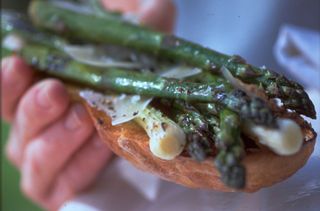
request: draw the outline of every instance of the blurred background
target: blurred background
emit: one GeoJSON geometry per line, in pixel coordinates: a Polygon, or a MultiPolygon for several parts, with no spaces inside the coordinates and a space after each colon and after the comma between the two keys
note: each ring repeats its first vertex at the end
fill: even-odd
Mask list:
{"type": "MultiPolygon", "coordinates": [[[[285,24],[289,24],[320,31],[320,0],[267,0],[263,1],[249,0],[201,0],[175,0],[178,10],[178,16],[175,33],[180,36],[228,54],[237,54],[247,59],[249,62],[259,66],[264,65],[270,68],[281,72],[281,68],[277,63],[273,55],[273,47],[278,35],[280,28],[285,24]]],[[[19,183],[19,175],[16,169],[9,164],[2,153],[1,166],[1,181],[2,185],[1,194],[2,199],[1,210],[6,211],[18,211],[41,210],[20,194],[19,183]]],[[[1,0],[1,8],[9,8],[26,12],[25,11],[29,1],[27,0],[1,0]]],[[[8,135],[9,126],[1,121],[1,138],[2,152],[8,135]]]]}

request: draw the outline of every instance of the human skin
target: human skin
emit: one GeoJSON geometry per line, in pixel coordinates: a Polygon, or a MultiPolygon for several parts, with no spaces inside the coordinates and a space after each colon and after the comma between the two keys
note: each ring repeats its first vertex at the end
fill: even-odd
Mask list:
{"type": "MultiPolygon", "coordinates": [[[[71,102],[66,89],[61,81],[54,79],[37,80],[31,68],[20,58],[16,56],[12,56],[2,59],[1,64],[1,71],[0,76],[2,89],[1,98],[1,117],[12,125],[6,149],[8,159],[21,171],[21,188],[25,195],[41,207],[50,210],[57,210],[65,201],[69,200],[92,184],[101,171],[112,157],[112,153],[99,138],[88,113],[82,105],[71,102]]],[[[142,23],[152,28],[166,32],[171,32],[174,26],[175,12],[174,6],[170,0],[156,0],[141,4],[139,0],[103,0],[103,5],[107,8],[137,14],[142,23]]]]}

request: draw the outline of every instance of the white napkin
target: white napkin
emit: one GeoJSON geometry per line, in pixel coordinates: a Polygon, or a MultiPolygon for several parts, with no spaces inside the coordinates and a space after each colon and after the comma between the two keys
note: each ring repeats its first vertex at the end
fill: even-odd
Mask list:
{"type": "Polygon", "coordinates": [[[285,68],[289,73],[293,75],[306,87],[311,87],[315,88],[320,89],[320,32],[300,27],[289,25],[284,25],[281,29],[276,43],[274,49],[275,56],[279,64],[285,68]]]}
{"type": "MultiPolygon", "coordinates": [[[[300,210],[316,210],[319,208],[320,190],[320,144],[319,139],[314,152],[306,165],[294,175],[285,181],[268,188],[263,189],[253,194],[241,193],[226,193],[213,191],[189,189],[178,185],[161,180],[150,174],[138,170],[133,167],[125,160],[118,158],[110,165],[106,167],[104,172],[91,189],[61,207],[60,211],[72,211],[70,210],[89,211],[105,210],[118,211],[126,210],[135,211],[164,211],[162,210],[174,211],[185,210],[183,211],[232,210],[300,210]]],[[[320,50],[314,48],[319,47],[319,33],[291,26],[284,26],[281,31],[275,49],[275,54],[279,62],[286,69],[292,73],[298,75],[302,82],[306,83],[310,86],[309,94],[316,106],[319,119],[320,107],[319,84],[316,80],[319,76],[319,70],[320,64],[318,59],[320,50]]],[[[314,127],[320,133],[320,126],[319,121],[313,121],[314,127]]]]}

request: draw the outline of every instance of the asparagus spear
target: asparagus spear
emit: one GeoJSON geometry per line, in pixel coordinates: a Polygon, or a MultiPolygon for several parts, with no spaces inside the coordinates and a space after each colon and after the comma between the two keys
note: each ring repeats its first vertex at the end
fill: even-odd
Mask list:
{"type": "Polygon", "coordinates": [[[211,102],[219,103],[228,107],[236,112],[239,112],[242,117],[248,119],[252,119],[255,123],[263,125],[272,126],[275,124],[273,116],[268,107],[257,99],[250,100],[244,93],[239,96],[239,93],[228,89],[219,83],[211,85],[187,82],[182,82],[178,80],[165,78],[152,74],[134,72],[113,68],[101,69],[82,64],[72,60],[62,52],[52,49],[46,46],[26,43],[18,53],[30,64],[37,68],[53,76],[82,83],[96,89],[101,90],[110,89],[119,92],[136,94],[150,96],[179,99],[188,101],[211,102]]]}
{"type": "Polygon", "coordinates": [[[120,71],[103,71],[104,78],[98,75],[97,71],[85,70],[83,69],[91,69],[88,66],[72,61],[62,53],[56,51],[52,52],[52,47],[61,52],[66,41],[59,37],[53,36],[36,31],[26,20],[13,14],[2,12],[2,16],[4,20],[1,27],[4,34],[9,34],[13,33],[20,36],[28,42],[37,43],[38,47],[25,43],[31,47],[24,47],[22,50],[23,54],[31,61],[37,59],[41,61],[43,68],[52,74],[62,77],[72,78],[77,77],[78,80],[92,86],[99,86],[99,88],[109,88],[117,79],[116,91],[129,92],[133,92],[136,94],[155,95],[154,90],[163,97],[175,97],[186,100],[212,101],[222,104],[239,113],[243,119],[253,119],[254,123],[270,126],[275,126],[273,115],[266,105],[259,98],[250,99],[245,93],[238,91],[234,91],[232,87],[222,78],[212,75],[206,73],[205,77],[206,81],[202,78],[202,82],[211,82],[211,85],[180,82],[176,80],[170,80],[148,75],[143,75],[136,73],[120,71]],[[69,68],[64,71],[57,71],[55,67],[48,69],[49,65],[54,66],[53,60],[61,66],[68,66],[69,68]],[[136,83],[134,88],[127,84],[130,80],[131,86],[133,81],[141,83],[136,83]],[[98,81],[92,81],[88,82],[88,80],[93,78],[98,81]],[[129,81],[127,77],[131,76],[129,81]]]}
{"type": "Polygon", "coordinates": [[[7,10],[6,10],[1,9],[1,31],[2,39],[4,39],[8,34],[13,35],[12,34],[21,36],[22,37],[29,42],[34,42],[52,48],[63,49],[63,47],[68,43],[63,38],[37,30],[27,18],[23,15],[19,13],[7,10]]]}
{"type": "Polygon", "coordinates": [[[187,150],[189,154],[194,159],[198,161],[202,161],[206,159],[209,155],[213,153],[214,143],[214,139],[213,141],[214,136],[209,128],[208,123],[202,115],[191,105],[186,102],[178,100],[171,101],[171,108],[174,118],[174,119],[183,130],[185,132],[187,140],[187,150]]]}
{"type": "Polygon", "coordinates": [[[243,188],[245,185],[245,168],[241,163],[241,159],[244,154],[243,144],[240,135],[240,122],[238,116],[233,112],[227,109],[220,112],[220,132],[216,141],[216,146],[219,152],[215,159],[215,164],[217,168],[220,172],[222,181],[227,185],[234,188],[243,188]]]}
{"type": "Polygon", "coordinates": [[[244,146],[240,137],[240,121],[237,114],[227,109],[222,109],[219,116],[220,120],[214,115],[207,115],[206,118],[193,106],[184,102],[176,100],[172,102],[171,108],[176,115],[175,118],[176,121],[184,131],[187,137],[188,153],[195,159],[199,161],[206,159],[209,155],[213,153],[213,144],[215,143],[216,147],[218,150],[218,154],[215,159],[215,163],[221,174],[221,180],[227,185],[233,188],[243,188],[245,185],[245,168],[241,163],[241,159],[244,154],[244,146]]]}
{"type": "MultiPolygon", "coordinates": [[[[259,124],[260,120],[255,118],[258,117],[253,114],[259,111],[260,112],[262,119],[271,117],[272,119],[266,121],[274,122],[276,117],[272,116],[272,117],[267,114],[263,117],[262,113],[264,113],[264,108],[265,102],[257,97],[253,97],[249,98],[245,92],[240,90],[234,90],[233,92],[234,94],[230,103],[237,101],[242,101],[238,104],[246,105],[245,104],[250,105],[249,107],[245,106],[241,107],[242,112],[238,112],[238,113],[242,119],[245,119],[251,122],[259,124]],[[246,118],[246,116],[251,116],[251,118],[246,118]],[[246,113],[246,115],[242,114],[246,113]]],[[[216,75],[211,74],[207,71],[204,72],[195,76],[188,78],[188,80],[195,82],[209,84],[219,84],[224,87],[228,90],[232,90],[231,84],[216,75]]],[[[198,109],[203,113],[207,113],[215,115],[219,115],[219,114],[222,109],[221,105],[214,103],[205,104],[197,102],[195,105],[197,109],[198,109]]],[[[275,127],[277,125],[273,123],[267,126],[275,127]]]]}
{"type": "MultiPolygon", "coordinates": [[[[227,185],[231,187],[239,189],[245,187],[245,168],[241,163],[241,159],[244,153],[244,147],[242,141],[240,137],[240,121],[239,116],[235,113],[229,110],[221,108],[221,106],[211,103],[198,103],[194,105],[202,114],[206,114],[205,117],[211,130],[216,134],[215,141],[216,148],[218,149],[218,154],[215,159],[215,163],[217,168],[221,174],[221,180],[227,185]],[[217,115],[220,117],[219,119],[215,116],[217,115]]],[[[218,80],[222,80],[220,78],[207,72],[203,72],[203,73],[196,76],[191,77],[190,80],[205,83],[214,83],[218,80]]]]}
{"type": "Polygon", "coordinates": [[[109,43],[126,46],[142,51],[152,53],[171,60],[180,61],[205,69],[210,70],[224,66],[230,70],[234,76],[239,78],[245,82],[255,84],[262,87],[266,90],[266,94],[271,98],[281,98],[284,106],[297,112],[313,118],[316,116],[314,106],[302,86],[292,81],[290,81],[284,77],[264,68],[258,68],[248,64],[238,57],[231,57],[203,47],[199,45],[189,42],[171,35],[167,35],[125,22],[121,19],[111,18],[82,13],[64,8],[54,3],[38,0],[34,0],[30,8],[30,13],[34,22],[38,25],[48,29],[87,41],[91,41],[101,43],[109,43]]]}
{"type": "MultiPolygon", "coordinates": [[[[241,159],[244,153],[244,147],[242,141],[240,137],[240,121],[239,116],[235,113],[229,110],[221,108],[221,106],[211,103],[198,103],[194,106],[203,114],[205,114],[205,118],[208,123],[210,130],[217,134],[215,137],[215,145],[218,150],[218,154],[215,159],[215,163],[217,168],[221,174],[221,180],[227,185],[231,187],[239,189],[245,187],[245,168],[241,163],[241,159]],[[220,121],[216,116],[217,114],[220,118],[220,121]]],[[[191,77],[190,80],[205,83],[216,83],[217,80],[221,80],[220,78],[207,72],[203,72],[203,73],[196,76],[191,77]]]]}
{"type": "Polygon", "coordinates": [[[214,115],[210,115],[205,118],[196,108],[191,105],[181,101],[174,101],[171,107],[177,115],[175,117],[176,121],[184,131],[187,137],[187,144],[188,153],[195,159],[199,161],[206,159],[209,155],[213,153],[213,144],[215,143],[216,147],[218,150],[218,154],[215,159],[215,164],[221,175],[221,180],[230,187],[239,189],[245,187],[245,169],[241,162],[241,160],[244,154],[244,146],[240,137],[240,121],[237,114],[227,109],[220,110],[220,120],[214,115]]]}

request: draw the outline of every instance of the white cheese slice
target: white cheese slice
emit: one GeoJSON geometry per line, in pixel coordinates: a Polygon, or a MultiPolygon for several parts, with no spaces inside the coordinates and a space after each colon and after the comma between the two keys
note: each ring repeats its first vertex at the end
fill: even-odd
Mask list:
{"type": "Polygon", "coordinates": [[[124,94],[118,95],[104,95],[100,93],[89,90],[82,90],[79,95],[86,100],[91,106],[96,106],[99,110],[103,111],[111,117],[112,121],[112,125],[116,125],[124,123],[129,121],[137,117],[148,105],[152,99],[139,96],[140,95],[128,95],[124,94]]]}
{"type": "Polygon", "coordinates": [[[288,119],[278,119],[278,128],[276,129],[268,128],[261,126],[252,125],[248,125],[246,128],[247,131],[252,134],[258,138],[260,143],[267,146],[276,153],[280,155],[290,155],[294,154],[299,151],[303,143],[303,136],[302,131],[298,124],[292,120],[288,119]]]}

